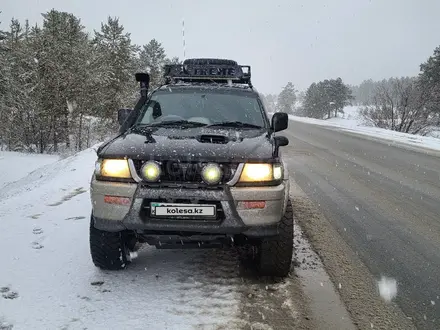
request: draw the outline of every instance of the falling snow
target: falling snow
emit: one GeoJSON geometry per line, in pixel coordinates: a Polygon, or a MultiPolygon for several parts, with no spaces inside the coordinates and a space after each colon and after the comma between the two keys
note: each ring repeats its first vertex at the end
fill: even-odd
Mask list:
{"type": "Polygon", "coordinates": [[[380,295],[386,302],[390,302],[392,299],[396,297],[397,293],[397,284],[396,280],[392,278],[382,277],[378,282],[378,286],[380,295]]]}

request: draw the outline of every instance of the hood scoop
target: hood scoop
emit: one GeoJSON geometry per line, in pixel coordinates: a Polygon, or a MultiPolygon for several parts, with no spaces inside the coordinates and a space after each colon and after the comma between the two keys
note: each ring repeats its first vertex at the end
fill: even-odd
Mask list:
{"type": "Polygon", "coordinates": [[[229,141],[228,137],[223,135],[207,134],[202,134],[204,135],[199,135],[197,138],[198,141],[202,143],[222,144],[227,144],[229,141]]]}

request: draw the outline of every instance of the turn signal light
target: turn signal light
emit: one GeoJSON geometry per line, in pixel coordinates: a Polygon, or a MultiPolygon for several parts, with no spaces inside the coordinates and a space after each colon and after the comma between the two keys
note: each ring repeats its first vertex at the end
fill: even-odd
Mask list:
{"type": "Polygon", "coordinates": [[[244,201],[246,202],[242,202],[244,208],[247,209],[260,209],[265,208],[265,201],[244,201]]]}
{"type": "Polygon", "coordinates": [[[104,202],[109,204],[113,204],[122,205],[126,206],[131,204],[131,202],[130,198],[126,197],[123,197],[106,195],[104,197],[104,202]]]}

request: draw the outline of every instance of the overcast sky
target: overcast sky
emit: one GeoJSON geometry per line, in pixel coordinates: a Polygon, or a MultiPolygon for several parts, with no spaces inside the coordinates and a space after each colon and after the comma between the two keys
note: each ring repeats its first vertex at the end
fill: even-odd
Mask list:
{"type": "Polygon", "coordinates": [[[27,18],[32,22],[41,22],[41,14],[53,8],[72,13],[79,17],[88,30],[99,29],[101,22],[106,20],[108,15],[118,16],[135,44],[144,44],[154,37],[161,42],[169,56],[183,57],[182,32],[182,18],[185,22],[186,57],[218,57],[234,59],[240,63],[252,66],[253,82],[260,91],[266,93],[277,93],[290,80],[301,90],[307,88],[312,82],[340,76],[346,83],[357,84],[366,79],[371,78],[376,80],[393,76],[414,75],[418,73],[420,63],[426,60],[440,43],[440,21],[437,16],[440,11],[440,0],[277,0],[153,0],[133,1],[95,0],[0,0],[0,19],[4,30],[12,16],[22,21],[27,18]]]}

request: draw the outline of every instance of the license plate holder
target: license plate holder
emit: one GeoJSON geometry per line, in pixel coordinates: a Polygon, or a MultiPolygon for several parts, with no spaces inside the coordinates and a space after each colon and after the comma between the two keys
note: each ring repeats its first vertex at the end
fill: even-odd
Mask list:
{"type": "Polygon", "coordinates": [[[188,218],[192,219],[196,218],[204,219],[208,218],[211,219],[215,219],[217,215],[216,205],[212,204],[193,204],[171,203],[165,203],[151,202],[150,205],[150,213],[151,217],[160,218],[188,218]]]}

